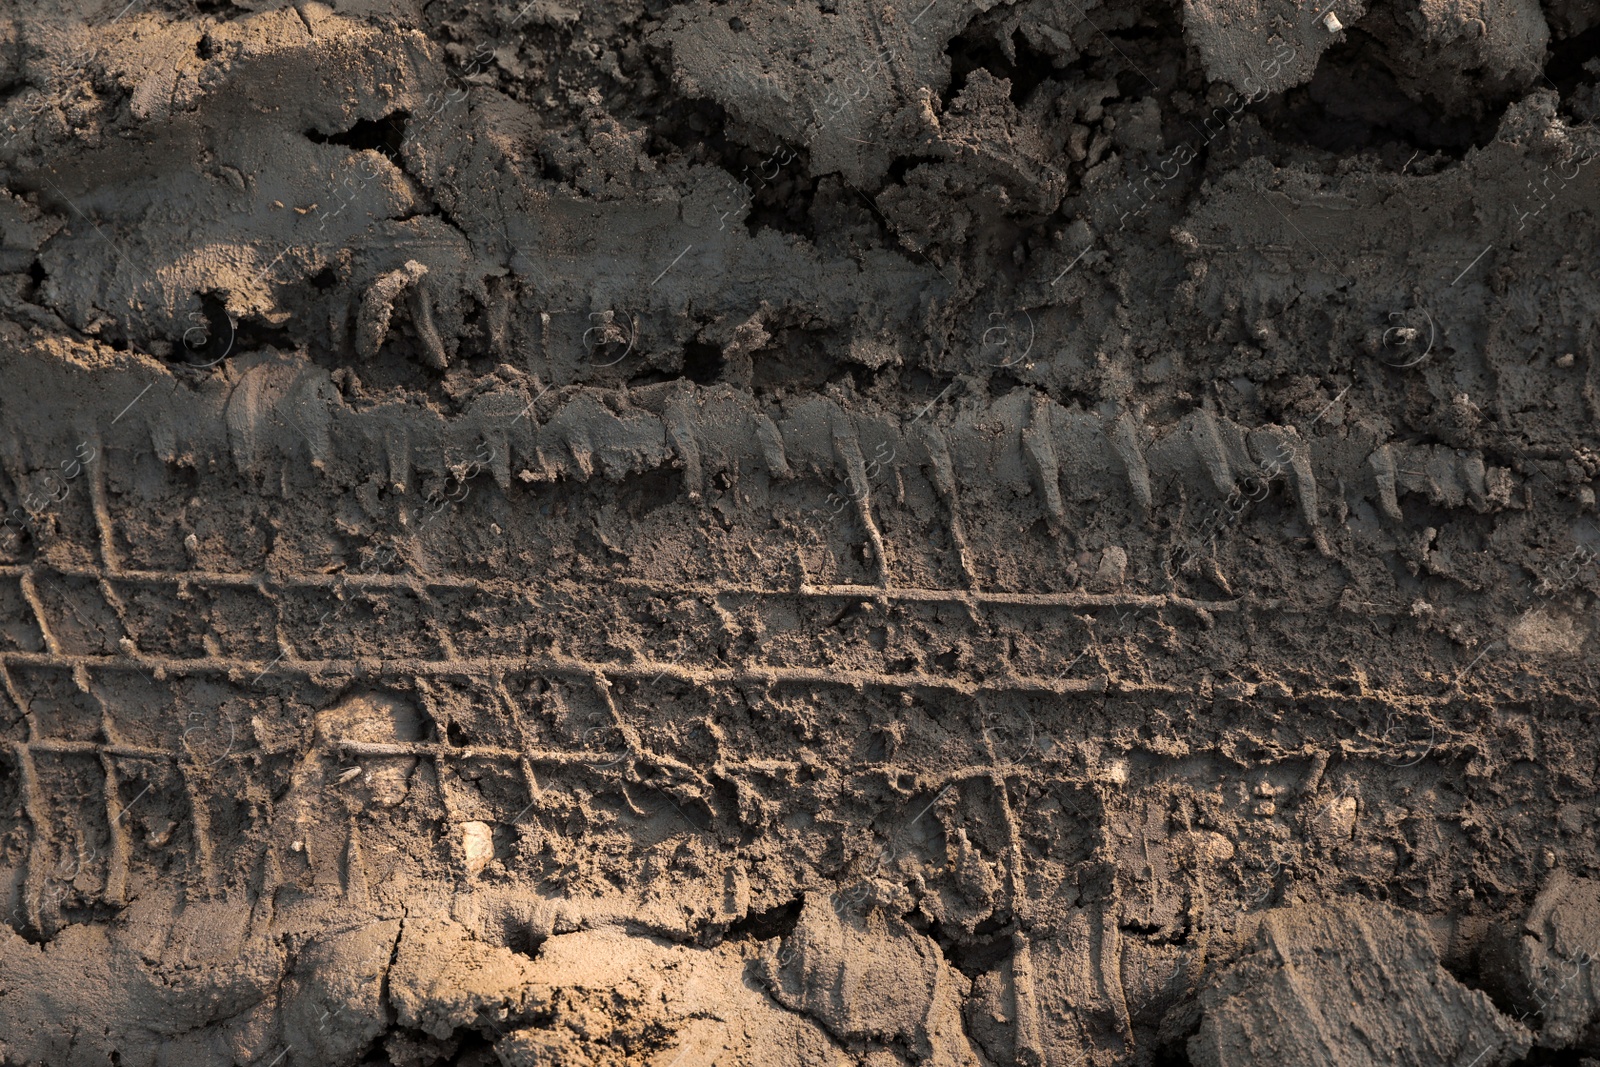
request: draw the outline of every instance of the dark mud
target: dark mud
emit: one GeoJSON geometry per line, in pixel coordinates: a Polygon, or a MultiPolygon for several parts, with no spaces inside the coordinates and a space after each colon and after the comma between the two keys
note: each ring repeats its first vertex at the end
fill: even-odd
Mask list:
{"type": "Polygon", "coordinates": [[[0,1062],[57,1065],[609,1064],[1592,1065],[1600,1055],[1600,723],[1595,606],[1600,593],[1600,277],[1600,17],[1576,0],[893,3],[177,3],[15,5],[0,28],[0,1062]]]}

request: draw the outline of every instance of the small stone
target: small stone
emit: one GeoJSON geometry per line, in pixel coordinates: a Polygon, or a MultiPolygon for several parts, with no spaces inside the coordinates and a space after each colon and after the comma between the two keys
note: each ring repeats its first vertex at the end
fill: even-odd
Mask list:
{"type": "Polygon", "coordinates": [[[1276,806],[1274,802],[1269,800],[1261,800],[1256,803],[1253,810],[1256,815],[1262,817],[1269,817],[1274,815],[1276,811],[1276,806]]]}
{"type": "Polygon", "coordinates": [[[1114,759],[1105,763],[1101,768],[1097,777],[1100,781],[1120,786],[1126,784],[1129,778],[1129,769],[1126,760],[1114,759]]]}
{"type": "Polygon", "coordinates": [[[1575,363],[1575,358],[1574,354],[1569,352],[1562,355],[1556,359],[1556,365],[1562,369],[1571,368],[1575,363]]]}
{"type": "Polygon", "coordinates": [[[475,876],[480,873],[494,858],[494,848],[491,828],[487,823],[472,821],[461,825],[463,853],[468,873],[475,876]]]}
{"type": "Polygon", "coordinates": [[[1226,837],[1213,831],[1197,830],[1178,833],[1172,838],[1170,848],[1173,855],[1183,867],[1191,869],[1207,869],[1217,867],[1233,858],[1236,850],[1234,844],[1226,837]]]}
{"type": "Polygon", "coordinates": [[[146,840],[150,847],[159,849],[165,847],[170,841],[178,825],[169,819],[162,819],[160,825],[151,827],[146,833],[146,840]]]}
{"type": "Polygon", "coordinates": [[[1317,836],[1331,842],[1348,840],[1352,837],[1358,811],[1358,802],[1354,796],[1338,796],[1318,811],[1313,819],[1313,829],[1317,836]]]}
{"type": "Polygon", "coordinates": [[[1098,584],[1106,588],[1118,588],[1124,584],[1128,562],[1128,556],[1126,550],[1119,546],[1112,545],[1106,548],[1101,555],[1096,578],[1098,584]]]}
{"type": "Polygon", "coordinates": [[[1338,33],[1343,29],[1343,25],[1334,12],[1329,11],[1322,20],[1323,24],[1330,33],[1338,33]]]}

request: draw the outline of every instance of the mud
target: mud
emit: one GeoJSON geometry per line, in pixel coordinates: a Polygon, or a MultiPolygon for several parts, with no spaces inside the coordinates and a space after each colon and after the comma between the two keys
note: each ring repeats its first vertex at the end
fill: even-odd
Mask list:
{"type": "Polygon", "coordinates": [[[1600,1063],[1600,655],[1599,318],[1600,18],[1576,0],[1095,2],[434,4],[143,1],[12,6],[0,24],[0,1063],[57,1065],[562,1064],[1383,1065],[1471,1067],[1600,1063]]]}

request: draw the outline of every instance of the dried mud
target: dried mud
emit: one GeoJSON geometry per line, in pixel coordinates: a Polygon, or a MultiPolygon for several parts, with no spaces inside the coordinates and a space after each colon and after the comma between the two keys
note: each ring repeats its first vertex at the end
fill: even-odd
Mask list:
{"type": "Polygon", "coordinates": [[[1600,701],[1595,688],[1600,560],[1600,276],[1600,16],[1579,0],[1123,0],[489,3],[66,2],[8,7],[0,26],[0,1063],[58,1065],[833,1064],[1593,1066],[1600,1057],[1600,701]]]}

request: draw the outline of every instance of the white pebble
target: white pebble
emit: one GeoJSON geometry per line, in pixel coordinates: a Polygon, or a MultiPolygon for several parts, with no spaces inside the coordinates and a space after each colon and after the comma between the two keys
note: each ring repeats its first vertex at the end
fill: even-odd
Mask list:
{"type": "Polygon", "coordinates": [[[494,858],[494,846],[491,827],[486,823],[475,821],[461,823],[462,845],[466,867],[471,875],[478,875],[494,858]]]}

